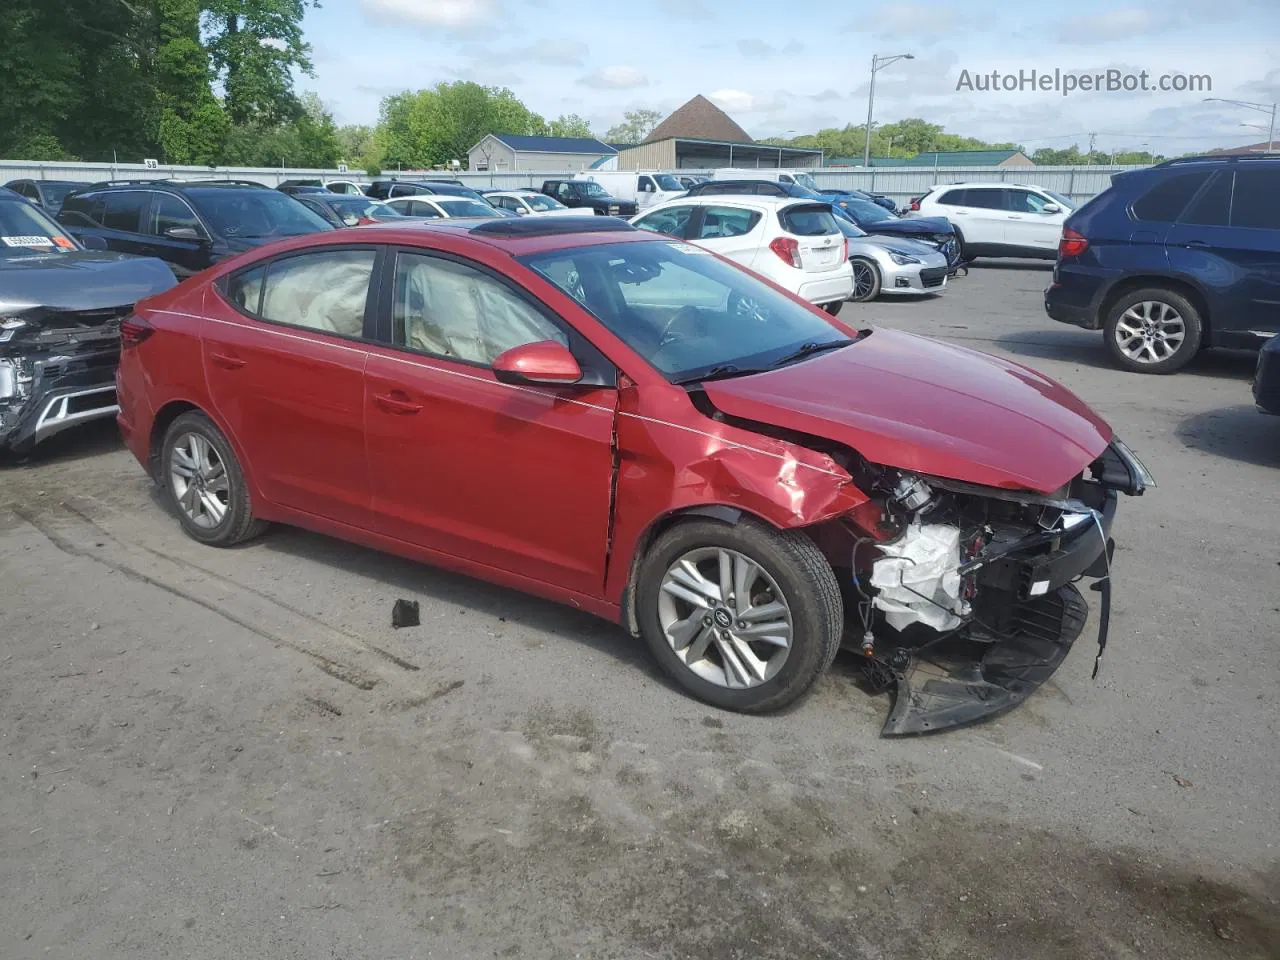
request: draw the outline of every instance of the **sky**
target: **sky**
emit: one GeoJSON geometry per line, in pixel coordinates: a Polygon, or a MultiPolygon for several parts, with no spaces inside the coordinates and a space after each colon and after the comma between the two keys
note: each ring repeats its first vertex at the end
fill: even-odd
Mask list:
{"type": "Polygon", "coordinates": [[[585,116],[599,135],[620,120],[625,109],[652,108],[667,114],[698,93],[709,96],[754,137],[789,136],[866,121],[871,56],[912,53],[913,59],[889,64],[876,75],[875,121],[922,117],[954,133],[1039,147],[1088,146],[1091,132],[1099,150],[1144,149],[1165,155],[1263,141],[1270,115],[1240,107],[1202,101],[1207,96],[1271,103],[1280,99],[1280,0],[1120,0],[1030,4],[1023,0],[971,0],[963,5],[909,0],[786,7],[773,0],[612,0],[596,4],[573,0],[325,0],[303,23],[312,47],[316,76],[299,78],[298,90],[316,90],[340,123],[376,123],[380,100],[390,94],[458,79],[511,88],[526,105],[549,119],[568,112],[585,116]],[[1102,73],[1110,69],[1127,75],[1147,71],[1153,86],[1162,75],[1208,75],[1210,92],[1122,92],[956,89],[966,75],[974,88],[982,74],[1102,73]]]}

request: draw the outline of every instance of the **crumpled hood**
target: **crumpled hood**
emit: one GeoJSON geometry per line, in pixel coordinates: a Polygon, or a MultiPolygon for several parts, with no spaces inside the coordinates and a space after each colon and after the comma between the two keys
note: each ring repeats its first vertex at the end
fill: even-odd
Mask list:
{"type": "Polygon", "coordinates": [[[712,404],[728,415],[822,437],[846,445],[874,463],[987,486],[1053,493],[1100,456],[1112,438],[1111,428],[1069,390],[1028,367],[960,347],[891,330],[878,329],[852,345],[772,371],[703,385],[712,404]]]}
{"type": "Polygon", "coordinates": [[[863,229],[872,233],[894,233],[904,235],[929,235],[942,234],[949,235],[954,233],[954,229],[949,220],[943,217],[905,217],[897,219],[886,220],[863,224],[863,229]]]}
{"type": "Polygon", "coordinates": [[[0,315],[41,307],[62,311],[94,310],[131,305],[139,300],[169,289],[176,283],[173,273],[163,261],[156,258],[136,257],[109,251],[76,250],[72,251],[0,259],[0,315]]]}
{"type": "Polygon", "coordinates": [[[895,252],[901,255],[915,257],[923,260],[942,256],[938,249],[930,244],[904,237],[868,234],[867,236],[849,239],[849,247],[851,255],[860,247],[875,247],[888,252],[895,252]]]}

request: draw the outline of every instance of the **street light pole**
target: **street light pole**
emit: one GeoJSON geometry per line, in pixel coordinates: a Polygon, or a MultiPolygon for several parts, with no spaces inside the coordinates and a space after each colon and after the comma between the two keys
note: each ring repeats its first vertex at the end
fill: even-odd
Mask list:
{"type": "Polygon", "coordinates": [[[878,70],[894,62],[904,59],[914,59],[914,54],[907,53],[898,55],[885,56],[873,55],[871,66],[871,75],[868,102],[868,110],[864,151],[864,167],[869,167],[875,91],[876,77],[878,70]]]}
{"type": "Polygon", "coordinates": [[[1270,104],[1221,98],[1204,98],[1204,102],[1222,102],[1255,110],[1269,115],[1270,121],[1268,129],[1267,148],[1268,153],[1273,152],[1275,144],[1275,130],[1277,111],[1277,103],[1270,104]]]}

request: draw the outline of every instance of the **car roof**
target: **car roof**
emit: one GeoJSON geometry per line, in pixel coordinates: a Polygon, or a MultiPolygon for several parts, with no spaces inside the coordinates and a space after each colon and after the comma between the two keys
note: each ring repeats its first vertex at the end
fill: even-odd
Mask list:
{"type": "Polygon", "coordinates": [[[825,204],[829,206],[829,202],[820,198],[785,196],[763,196],[751,194],[714,194],[690,195],[673,198],[649,209],[655,209],[659,206],[674,206],[683,204],[706,205],[722,205],[728,203],[766,207],[772,209],[780,207],[798,205],[825,204]]]}

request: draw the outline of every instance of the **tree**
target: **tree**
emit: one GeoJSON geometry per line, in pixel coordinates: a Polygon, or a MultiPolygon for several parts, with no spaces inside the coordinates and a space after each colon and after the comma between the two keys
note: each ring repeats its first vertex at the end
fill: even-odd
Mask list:
{"type": "Polygon", "coordinates": [[[153,70],[159,114],[157,138],[162,156],[170,163],[213,165],[220,158],[229,125],[226,115],[210,88],[211,75],[208,54],[200,41],[198,0],[156,0],[158,45],[153,70]]]}
{"type": "Polygon", "coordinates": [[[202,0],[207,48],[216,74],[224,89],[224,107],[234,123],[276,123],[296,119],[301,110],[293,93],[292,70],[311,76],[310,46],[303,40],[301,22],[307,9],[318,4],[313,0],[202,0]]]}
{"type": "Polygon", "coordinates": [[[584,138],[594,137],[588,121],[576,114],[570,114],[561,116],[549,123],[549,135],[557,137],[584,138]]]}
{"type": "Polygon", "coordinates": [[[637,144],[643,141],[662,119],[662,115],[659,111],[648,109],[624,112],[624,121],[608,130],[605,135],[605,141],[612,143],[637,144]]]}

